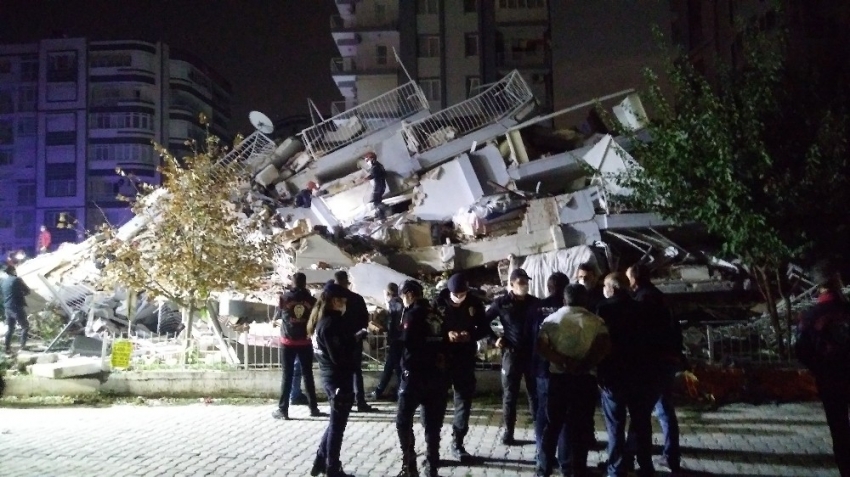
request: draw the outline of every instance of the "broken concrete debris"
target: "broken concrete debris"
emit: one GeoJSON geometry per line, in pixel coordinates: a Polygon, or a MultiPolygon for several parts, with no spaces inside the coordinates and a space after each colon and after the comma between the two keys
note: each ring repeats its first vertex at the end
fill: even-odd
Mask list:
{"type": "MultiPolygon", "coordinates": [[[[545,296],[545,279],[556,270],[573,275],[579,263],[591,263],[602,271],[619,269],[638,260],[676,270],[677,278],[667,283],[666,291],[686,293],[732,289],[743,275],[737,267],[717,265],[720,260],[703,253],[689,253],[670,239],[680,230],[649,211],[626,210],[617,200],[631,191],[619,183],[618,176],[638,164],[628,153],[628,141],[589,127],[556,131],[541,125],[558,115],[534,116],[536,102],[521,75],[515,71],[471,99],[433,114],[419,88],[411,82],[277,143],[259,130],[243,139],[223,160],[239,162],[252,182],[234,192],[233,213],[267,217],[269,231],[283,231],[282,253],[271,267],[267,290],[239,290],[244,296],[220,295],[220,320],[210,317],[210,329],[221,327],[221,333],[199,336],[221,353],[208,360],[245,361],[241,350],[254,346],[277,346],[277,333],[268,322],[278,293],[294,272],[303,272],[312,286],[324,283],[338,270],[347,270],[355,289],[374,306],[383,307],[386,283],[484,267],[495,274],[489,289],[492,294],[502,290],[511,267],[522,266],[532,277],[532,293],[545,296]],[[372,187],[362,166],[362,155],[374,151],[388,174],[383,201],[390,217],[377,221],[371,202],[372,187]],[[296,207],[293,197],[316,184],[308,207],[296,207]]],[[[102,339],[128,333],[139,346],[139,356],[173,353],[174,343],[142,342],[145,333],[173,335],[182,331],[179,312],[167,303],[153,300],[138,302],[129,320],[126,293],[94,293],[98,270],[90,250],[99,237],[95,236],[80,244],[66,244],[54,253],[41,255],[21,265],[18,272],[35,292],[30,300],[31,311],[50,305],[85,325],[85,335],[102,339]],[[67,297],[69,290],[86,299],[67,297]]],[[[624,128],[638,131],[645,126],[645,112],[638,96],[629,90],[611,98],[624,98],[612,111],[624,128]]],[[[118,234],[127,239],[141,233],[154,217],[136,217],[120,228],[118,234]]]]}

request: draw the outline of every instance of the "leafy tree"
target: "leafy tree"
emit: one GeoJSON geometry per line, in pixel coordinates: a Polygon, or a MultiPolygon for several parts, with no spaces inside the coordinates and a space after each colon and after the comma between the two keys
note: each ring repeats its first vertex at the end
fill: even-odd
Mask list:
{"type": "MultiPolygon", "coordinates": [[[[634,190],[633,205],[653,210],[678,223],[699,223],[722,241],[725,254],[742,258],[765,301],[782,352],[786,326],[782,325],[776,303],[786,294],[782,277],[783,266],[814,252],[823,254],[838,225],[846,227],[850,205],[848,142],[850,132],[846,104],[825,95],[810,70],[804,73],[788,64],[783,33],[751,33],[745,35],[741,65],[729,65],[712,84],[680,56],[673,55],[668,63],[668,86],[662,87],[657,74],[648,70],[649,88],[645,98],[653,116],[648,122],[649,142],[634,141],[633,153],[643,167],[630,170],[622,179],[634,190]]],[[[790,306],[785,319],[790,321],[790,306]]]]}
{"type": "MultiPolygon", "coordinates": [[[[194,312],[205,307],[212,293],[228,290],[256,290],[268,275],[269,266],[277,249],[276,236],[263,230],[268,217],[259,213],[246,217],[237,206],[240,191],[247,191],[247,184],[237,163],[222,161],[228,150],[208,130],[204,148],[200,151],[194,141],[186,141],[194,153],[179,160],[159,144],[154,145],[162,160],[161,171],[163,186],[153,186],[138,182],[138,197],[124,199],[131,203],[133,212],[147,223],[139,233],[130,237],[122,236],[117,228],[108,225],[103,227],[104,237],[96,251],[104,265],[101,276],[103,285],[124,287],[130,290],[144,290],[155,296],[171,300],[182,308],[188,338],[191,333],[194,312]]],[[[206,118],[201,114],[201,123],[206,125],[206,118]]]]}

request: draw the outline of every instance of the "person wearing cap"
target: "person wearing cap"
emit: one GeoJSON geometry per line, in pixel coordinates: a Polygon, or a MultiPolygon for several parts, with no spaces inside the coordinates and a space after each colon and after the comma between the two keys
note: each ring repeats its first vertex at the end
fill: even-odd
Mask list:
{"type": "Polygon", "coordinates": [[[840,276],[834,264],[823,259],[812,268],[811,278],[817,285],[818,297],[815,305],[802,314],[796,334],[795,350],[797,358],[813,375],[824,410],[832,440],[834,456],[841,477],[850,477],[850,421],[848,417],[848,405],[850,401],[850,321],[850,305],[842,291],[843,287],[840,276]]]}
{"type": "Polygon", "coordinates": [[[611,352],[597,368],[603,414],[608,435],[608,452],[607,473],[611,476],[626,475],[633,462],[625,437],[627,415],[633,426],[635,447],[635,456],[640,469],[639,475],[653,475],[651,413],[660,393],[664,350],[658,343],[659,329],[657,320],[653,320],[648,308],[630,297],[628,279],[621,273],[611,273],[605,277],[603,291],[606,298],[598,307],[597,313],[605,322],[611,341],[611,352]]]}
{"type": "Polygon", "coordinates": [[[487,319],[483,303],[481,299],[469,293],[468,283],[462,274],[456,273],[449,278],[446,289],[442,290],[434,301],[434,307],[441,316],[446,325],[448,340],[448,351],[451,363],[449,375],[454,392],[454,407],[452,455],[463,463],[469,462],[472,456],[464,449],[463,441],[468,431],[472,400],[476,385],[475,366],[477,351],[477,341],[484,338],[497,339],[487,319]]]}
{"type": "MultiPolygon", "coordinates": [[[[346,311],[346,319],[355,332],[361,336],[360,344],[362,352],[362,342],[368,334],[367,331],[370,317],[365,300],[362,296],[350,290],[350,281],[347,272],[343,271],[337,271],[334,275],[334,282],[338,285],[342,287],[347,291],[348,307],[346,311]]],[[[358,355],[357,364],[355,371],[352,377],[354,385],[355,395],[357,406],[357,412],[376,412],[379,410],[367,403],[362,370],[362,355],[358,355]]]]}
{"type": "Polygon", "coordinates": [[[295,197],[294,203],[296,208],[311,208],[312,202],[312,198],[316,193],[319,189],[317,184],[313,181],[308,181],[305,189],[301,190],[295,197]]]}
{"type": "Polygon", "coordinates": [[[486,316],[488,323],[498,318],[504,331],[504,335],[496,340],[496,345],[502,352],[503,426],[502,443],[506,445],[515,445],[514,432],[516,419],[520,382],[524,377],[530,413],[533,419],[537,412],[537,402],[536,379],[531,372],[531,357],[532,347],[525,335],[527,327],[526,322],[529,312],[536,305],[538,298],[528,294],[530,277],[523,269],[518,268],[512,271],[509,280],[510,292],[496,298],[491,306],[487,309],[486,316]]]}
{"type": "Polygon", "coordinates": [[[449,383],[448,369],[451,364],[447,355],[447,333],[443,319],[423,296],[422,284],[413,280],[407,280],[402,285],[400,294],[404,307],[402,319],[402,329],[399,339],[402,349],[401,367],[402,377],[400,382],[396,426],[403,455],[401,477],[418,477],[414,444],[413,421],[416,410],[421,406],[421,420],[425,429],[426,455],[424,466],[424,474],[429,477],[436,477],[440,459],[440,434],[447,406],[445,398],[449,383]]]}
{"type": "MultiPolygon", "coordinates": [[[[544,320],[562,307],[564,302],[564,292],[569,283],[569,279],[567,275],[561,272],[554,272],[547,278],[547,297],[540,299],[530,311],[529,316],[526,321],[527,327],[525,335],[528,343],[532,346],[531,367],[536,380],[537,398],[538,404],[537,413],[534,417],[534,428],[536,448],[541,450],[544,431],[547,421],[546,409],[548,405],[549,389],[549,363],[541,354],[538,348],[538,340],[540,328],[544,320]]],[[[559,436],[557,447],[557,456],[560,467],[565,475],[569,475],[569,466],[566,430],[564,429],[559,436]]]]}
{"type": "Polygon", "coordinates": [[[385,168],[377,159],[377,155],[373,152],[367,152],[363,157],[369,173],[365,178],[365,180],[371,181],[373,187],[370,201],[374,206],[377,212],[377,217],[381,220],[386,219],[386,214],[382,199],[386,191],[386,182],[387,174],[385,168]]]}
{"type": "Polygon", "coordinates": [[[386,304],[388,313],[386,326],[387,342],[388,349],[384,366],[379,382],[374,391],[368,397],[375,399],[384,399],[384,392],[389,384],[394,373],[399,383],[401,380],[401,360],[402,348],[399,340],[402,330],[402,316],[404,312],[404,306],[403,301],[399,295],[399,286],[395,283],[389,283],[385,291],[386,304]]]}
{"type": "Polygon", "coordinates": [[[295,273],[293,277],[293,287],[285,293],[280,296],[278,305],[275,315],[274,326],[280,326],[281,332],[281,361],[283,368],[283,375],[281,393],[277,409],[273,412],[273,417],[277,419],[289,420],[289,407],[294,378],[294,366],[296,359],[302,364],[302,373],[307,393],[307,398],[311,416],[315,417],[324,415],[318,410],[314,379],[312,370],[313,356],[312,344],[307,333],[307,324],[312,310],[316,303],[315,299],[306,287],[306,276],[302,273],[295,273]]]}
{"type": "Polygon", "coordinates": [[[582,476],[587,474],[587,460],[589,449],[585,426],[589,416],[593,416],[595,409],[597,383],[593,372],[595,367],[610,352],[610,340],[603,320],[586,309],[588,291],[583,285],[574,284],[566,287],[564,294],[564,306],[546,318],[541,325],[538,338],[538,351],[549,362],[548,397],[545,413],[547,418],[538,452],[536,476],[547,476],[551,474],[555,456],[557,440],[565,431],[567,436],[566,442],[568,471],[564,475],[582,476]]]}
{"type": "Polygon", "coordinates": [[[352,377],[360,360],[361,349],[360,336],[355,334],[353,328],[345,315],[349,293],[344,287],[334,283],[324,287],[322,299],[323,307],[319,312],[319,317],[312,332],[312,344],[330,407],[329,422],[320,442],[311,472],[312,477],[324,473],[330,477],[350,477],[342,468],[340,457],[343,436],[354,401],[353,381],[352,377]]]}

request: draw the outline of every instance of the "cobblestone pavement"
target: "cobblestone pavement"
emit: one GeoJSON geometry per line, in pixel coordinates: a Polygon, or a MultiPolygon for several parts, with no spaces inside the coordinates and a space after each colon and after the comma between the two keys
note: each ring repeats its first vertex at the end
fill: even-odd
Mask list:
{"type": "MultiPolygon", "coordinates": [[[[168,406],[123,405],[104,408],[0,409],[0,475],[9,477],[42,476],[247,476],[307,476],[319,436],[326,424],[322,418],[306,418],[306,407],[295,407],[290,411],[297,420],[282,422],[270,418],[274,406],[193,404],[168,406]]],[[[831,443],[821,408],[813,403],[772,406],[732,405],[713,412],[681,412],[684,465],[696,475],[729,476],[837,476],[830,453],[831,443]]],[[[509,448],[498,443],[500,412],[492,406],[476,410],[466,449],[482,459],[476,466],[466,467],[451,461],[448,451],[450,424],[444,425],[442,448],[446,466],[440,471],[442,476],[478,476],[533,475],[531,461],[534,455],[533,434],[526,424],[516,436],[530,443],[509,448]]],[[[369,415],[353,413],[342,445],[344,469],[358,476],[392,476],[398,472],[400,457],[393,420],[393,406],[388,404],[380,406],[384,413],[369,415]]],[[[597,415],[597,437],[606,439],[601,419],[597,415]]],[[[417,447],[421,456],[422,429],[417,425],[417,447]]],[[[593,451],[591,458],[593,465],[605,456],[593,451]]],[[[654,437],[656,444],[660,437],[657,428],[654,437]]]]}

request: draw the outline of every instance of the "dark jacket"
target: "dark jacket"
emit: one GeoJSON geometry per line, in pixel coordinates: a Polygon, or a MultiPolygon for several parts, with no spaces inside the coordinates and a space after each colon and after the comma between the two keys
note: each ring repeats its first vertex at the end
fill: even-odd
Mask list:
{"type": "Polygon", "coordinates": [[[433,309],[427,300],[420,299],[404,310],[402,330],[399,340],[403,347],[401,365],[403,370],[410,373],[410,378],[425,380],[443,378],[447,371],[447,332],[442,316],[433,309]]]}
{"type": "Polygon", "coordinates": [[[14,275],[7,275],[0,281],[0,292],[2,294],[4,309],[19,314],[24,314],[26,306],[25,297],[31,292],[22,279],[14,275]]]}
{"type": "Polygon", "coordinates": [[[296,208],[311,208],[312,198],[313,195],[311,189],[305,189],[296,194],[294,203],[296,208]]]}
{"type": "Polygon", "coordinates": [[[368,327],[370,317],[365,300],[362,296],[350,290],[347,297],[347,304],[345,316],[346,320],[350,322],[351,326],[355,328],[355,332],[368,327]]]}
{"type": "Polygon", "coordinates": [[[529,315],[526,321],[526,336],[532,345],[531,368],[534,375],[540,378],[545,378],[549,376],[549,362],[539,354],[537,347],[537,342],[541,325],[546,318],[563,306],[563,294],[557,294],[537,301],[534,307],[529,310],[529,315]]]}
{"type": "Polygon", "coordinates": [[[660,372],[663,350],[658,346],[659,330],[647,311],[647,307],[631,298],[627,293],[609,298],[599,305],[597,313],[604,320],[609,332],[612,347],[611,353],[598,367],[599,379],[609,385],[614,385],[626,382],[644,382],[657,377],[660,372]]]}
{"type": "Polygon", "coordinates": [[[301,288],[293,288],[280,297],[277,313],[277,318],[281,319],[281,343],[287,346],[309,346],[311,343],[306,328],[311,312],[317,301],[308,290],[301,288]]]}
{"type": "Polygon", "coordinates": [[[850,304],[833,291],[819,296],[816,304],[802,314],[796,335],[795,351],[797,357],[812,373],[818,380],[818,385],[822,387],[830,380],[850,381],[850,304]]]}
{"type": "Polygon", "coordinates": [[[530,310],[534,309],[539,299],[531,295],[520,298],[511,292],[496,298],[493,303],[487,310],[486,315],[488,323],[498,318],[504,330],[503,340],[507,348],[521,353],[530,354],[533,349],[532,343],[527,336],[528,326],[526,322],[528,318],[530,310]]]}
{"type": "Polygon", "coordinates": [[[651,284],[641,285],[634,290],[632,295],[635,301],[639,302],[646,308],[647,318],[654,321],[659,333],[657,340],[658,345],[663,348],[663,359],[666,364],[671,365],[684,366],[686,361],[683,351],[683,336],[681,325],[674,317],[666,303],[663,292],[651,284]]]}
{"type": "Polygon", "coordinates": [[[470,341],[462,343],[449,343],[449,352],[454,356],[459,355],[466,358],[474,358],[477,352],[477,341],[488,337],[495,338],[495,334],[491,328],[487,318],[482,300],[469,292],[466,298],[459,306],[454,306],[448,289],[443,289],[434,301],[433,307],[441,316],[445,323],[446,331],[467,332],[470,336],[470,341]]]}
{"type": "Polygon", "coordinates": [[[387,339],[391,343],[399,339],[402,333],[402,318],[405,310],[402,299],[396,296],[389,300],[388,305],[387,321],[386,325],[387,335],[387,339]]]}
{"type": "Polygon", "coordinates": [[[381,199],[386,190],[386,180],[387,174],[383,165],[379,162],[375,161],[369,171],[367,178],[372,181],[373,189],[371,198],[373,202],[381,199]]]}
{"type": "Polygon", "coordinates": [[[603,301],[605,301],[603,290],[604,287],[600,284],[598,284],[592,288],[588,289],[587,304],[585,308],[589,311],[594,312],[603,301]]]}
{"type": "Polygon", "coordinates": [[[325,383],[329,385],[343,387],[352,385],[352,377],[359,367],[362,347],[361,343],[355,336],[351,327],[339,312],[327,309],[317,324],[312,341],[316,359],[319,364],[320,374],[325,383]]]}

